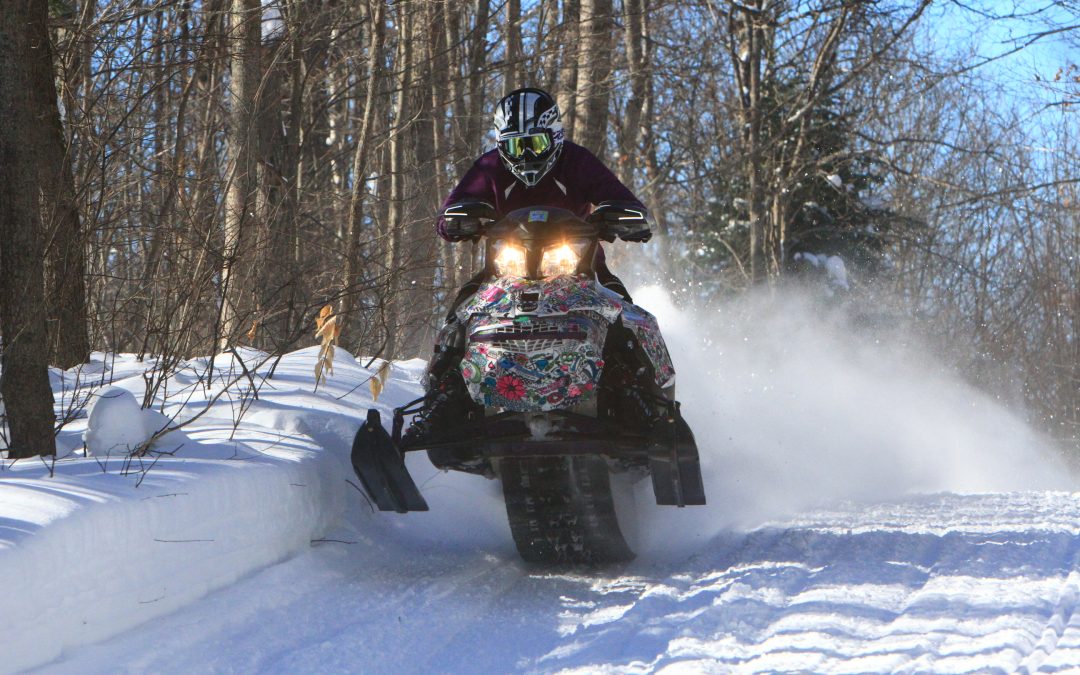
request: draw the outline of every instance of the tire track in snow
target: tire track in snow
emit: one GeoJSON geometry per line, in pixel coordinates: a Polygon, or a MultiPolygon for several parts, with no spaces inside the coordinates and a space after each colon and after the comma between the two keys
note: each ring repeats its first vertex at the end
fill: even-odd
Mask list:
{"type": "Polygon", "coordinates": [[[1018,665],[1017,672],[1027,673],[1056,671],[1058,666],[1075,667],[1080,661],[1080,616],[1076,611],[1080,598],[1080,572],[1075,570],[1080,570],[1080,538],[1073,538],[1066,558],[1070,561],[1072,570],[1063,581],[1055,608],[1033,648],[1018,665]]]}
{"type": "Polygon", "coordinates": [[[818,511],[746,532],[724,532],[684,560],[642,561],[607,571],[544,572],[522,565],[508,549],[454,547],[453,536],[473,524],[444,520],[446,552],[402,534],[410,521],[373,517],[356,531],[363,540],[356,547],[326,547],[269,570],[155,625],[155,632],[172,635],[228,607],[259,620],[255,631],[243,621],[217,620],[170,652],[129,638],[99,647],[110,668],[95,669],[85,654],[72,656],[79,672],[123,671],[119,658],[132,670],[229,670],[348,672],[622,672],[799,671],[826,672],[1050,672],[1080,665],[1080,614],[1075,611],[1080,589],[1080,508],[1074,495],[1059,493],[1013,493],[968,496],[942,495],[818,511]],[[283,579],[308,573],[303,592],[270,603],[283,579]],[[294,631],[288,640],[270,638],[284,625],[294,631]]]}
{"type": "MultiPolygon", "coordinates": [[[[1012,673],[1033,650],[1044,627],[1055,620],[1077,631],[1080,626],[1074,617],[1077,507],[1070,495],[1026,495],[946,496],[878,507],[875,514],[859,509],[741,535],[722,536],[699,555],[695,570],[669,579],[666,592],[643,595],[625,615],[623,627],[653,643],[649,654],[638,648],[637,658],[616,660],[617,670],[708,669],[720,665],[748,671],[960,671],[998,669],[1012,673]],[[1033,517],[1021,526],[1019,515],[1026,510],[1032,517],[1052,505],[1057,514],[1051,522],[1033,517]]],[[[613,663],[589,660],[568,665],[567,672],[590,672],[613,663]]],[[[635,636],[607,637],[609,645],[632,643],[635,636]]],[[[1079,664],[1075,650],[1057,664],[1079,664]]],[[[1057,644],[1047,639],[1040,647],[1053,655],[1057,644]]]]}

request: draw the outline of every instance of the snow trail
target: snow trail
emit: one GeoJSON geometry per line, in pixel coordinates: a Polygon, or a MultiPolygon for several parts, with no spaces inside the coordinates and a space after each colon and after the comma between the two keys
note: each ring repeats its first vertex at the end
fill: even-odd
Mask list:
{"type": "Polygon", "coordinates": [[[155,623],[153,630],[82,649],[42,672],[382,672],[423,673],[578,672],[1016,672],[1024,668],[1048,672],[1080,664],[1080,619],[1073,617],[1077,597],[1080,507],[1075,495],[1064,493],[1013,493],[982,495],[931,495],[872,505],[851,503],[769,523],[749,532],[729,530],[681,561],[639,561],[615,570],[553,572],[527,568],[507,548],[455,546],[437,556],[415,539],[400,540],[399,528],[368,512],[332,536],[355,544],[325,543],[155,623]]]}
{"type": "MultiPolygon", "coordinates": [[[[636,518],[638,561],[605,570],[546,570],[526,567],[514,552],[497,481],[435,470],[421,454],[407,461],[432,511],[403,515],[374,512],[349,482],[348,445],[370,402],[364,383],[371,372],[340,351],[334,378],[313,392],[313,349],[287,355],[256,401],[233,398],[184,431],[185,450],[162,459],[141,481],[104,470],[92,459],[68,458],[51,479],[44,466],[21,463],[0,473],[0,566],[18,571],[19,584],[0,595],[0,616],[31,626],[46,606],[52,631],[47,640],[32,631],[9,642],[0,673],[41,665],[46,673],[185,672],[575,672],[1051,672],[1080,666],[1080,504],[1068,473],[1049,457],[1045,443],[1003,407],[957,382],[910,346],[846,333],[804,307],[786,305],[749,328],[739,322],[739,306],[714,317],[678,311],[655,289],[635,294],[660,317],[679,373],[679,396],[702,447],[709,507],[680,509],[655,507],[647,481],[628,487],[636,518]],[[249,406],[238,427],[234,415],[242,404],[249,406]]],[[[378,406],[383,412],[417,395],[421,362],[398,363],[378,406]]],[[[121,359],[116,385],[142,395],[141,367],[121,359]]],[[[198,382],[195,369],[174,376],[169,389],[187,397],[198,382]]],[[[62,433],[61,446],[73,447],[86,422],[78,420],[62,433]]]]}

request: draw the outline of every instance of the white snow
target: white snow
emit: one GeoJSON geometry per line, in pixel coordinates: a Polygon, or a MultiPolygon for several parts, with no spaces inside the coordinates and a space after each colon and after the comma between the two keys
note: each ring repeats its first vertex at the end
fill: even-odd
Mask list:
{"type": "MultiPolygon", "coordinates": [[[[170,419],[161,413],[151,409],[142,409],[130,391],[117,387],[108,387],[96,395],[90,407],[86,431],[82,435],[88,455],[125,457],[136,451],[156,434],[170,427],[170,419]]],[[[158,439],[163,443],[174,441],[169,432],[158,439]]]]}
{"type": "Polygon", "coordinates": [[[825,270],[828,283],[834,288],[850,289],[846,265],[840,256],[823,254],[817,254],[809,252],[798,252],[793,256],[795,261],[805,261],[816,268],[821,268],[825,270]]]}
{"type": "MultiPolygon", "coordinates": [[[[409,455],[408,464],[432,511],[403,515],[372,511],[353,484],[348,444],[371,402],[367,380],[375,372],[339,349],[332,378],[314,390],[315,347],[288,355],[275,367],[258,352],[240,352],[253,380],[228,356],[196,361],[172,376],[154,405],[183,430],[169,433],[143,456],[84,455],[79,443],[89,420],[79,417],[60,432],[58,462],[6,461],[0,474],[0,566],[8,582],[0,594],[5,633],[0,672],[97,673],[294,672],[569,672],[1044,672],[1080,667],[1080,504],[1072,476],[1054,462],[1041,438],[993,401],[956,381],[913,345],[853,333],[802,305],[729,306],[719,315],[677,311],[662,291],[643,288],[634,296],[659,316],[679,372],[679,396],[702,449],[709,506],[679,510],[654,506],[647,482],[621,486],[621,514],[640,557],[629,565],[602,570],[545,570],[524,566],[514,551],[497,481],[435,470],[424,456],[409,455]]],[[[130,408],[95,419],[104,393],[124,390],[142,396],[146,363],[99,355],[79,372],[54,373],[58,411],[79,395],[97,397],[87,437],[132,443],[162,420],[130,408]],[[142,431],[126,436],[117,419],[142,431]]],[[[423,361],[397,362],[376,407],[384,412],[418,395],[423,361]]]]}

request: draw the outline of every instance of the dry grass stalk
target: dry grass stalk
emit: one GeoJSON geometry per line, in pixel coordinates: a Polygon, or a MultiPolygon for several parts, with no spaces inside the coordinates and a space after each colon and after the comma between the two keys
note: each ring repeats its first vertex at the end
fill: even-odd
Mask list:
{"type": "Polygon", "coordinates": [[[374,375],[370,380],[370,389],[373,401],[376,401],[383,390],[386,382],[390,374],[392,366],[390,360],[384,360],[374,375]]]}
{"type": "Polygon", "coordinates": [[[341,327],[337,320],[337,316],[333,315],[333,308],[329,304],[324,306],[315,320],[316,326],[315,336],[320,342],[321,346],[315,370],[316,389],[326,376],[333,374],[333,361],[335,349],[335,342],[341,333],[341,327]]]}

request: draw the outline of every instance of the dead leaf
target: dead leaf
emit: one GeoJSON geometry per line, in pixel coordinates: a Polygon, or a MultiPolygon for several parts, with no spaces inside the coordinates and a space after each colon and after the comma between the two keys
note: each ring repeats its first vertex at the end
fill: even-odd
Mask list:
{"type": "Polygon", "coordinates": [[[333,307],[328,304],[320,310],[319,315],[315,318],[316,328],[315,336],[320,342],[319,355],[315,369],[316,389],[326,376],[333,374],[333,362],[335,351],[334,343],[341,333],[341,328],[337,321],[337,317],[333,315],[333,307]]]}
{"type": "Polygon", "coordinates": [[[317,335],[318,332],[331,314],[333,310],[331,305],[327,304],[321,309],[319,314],[315,320],[317,328],[317,335]]]}
{"type": "Polygon", "coordinates": [[[370,388],[373,401],[376,401],[385,387],[385,383],[389,376],[391,371],[391,361],[383,361],[379,368],[370,380],[370,388]]]}

